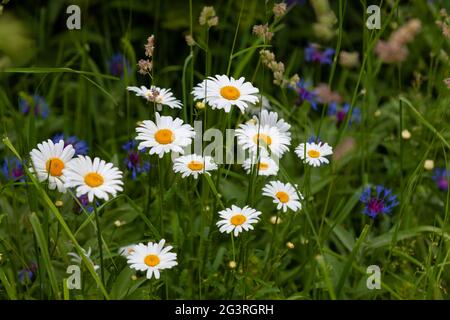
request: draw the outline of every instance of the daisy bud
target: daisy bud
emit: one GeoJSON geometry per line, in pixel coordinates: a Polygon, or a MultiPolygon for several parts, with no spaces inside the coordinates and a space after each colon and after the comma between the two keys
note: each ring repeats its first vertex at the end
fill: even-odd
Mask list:
{"type": "Polygon", "coordinates": [[[120,227],[124,225],[125,223],[125,221],[116,220],[114,223],[114,224],[116,227],[120,227]]]}
{"type": "Polygon", "coordinates": [[[381,115],[381,111],[380,110],[376,110],[374,114],[375,117],[379,117],[381,115]]]}
{"type": "Polygon", "coordinates": [[[131,278],[131,280],[136,281],[138,279],[136,275],[132,275],[131,278]]]}
{"type": "Polygon", "coordinates": [[[411,138],[411,132],[410,134],[409,130],[406,129],[402,131],[401,135],[403,139],[408,140],[411,138]]]}
{"type": "Polygon", "coordinates": [[[434,169],[434,161],[430,159],[426,159],[428,160],[425,160],[424,165],[424,169],[430,171],[434,169]]]}
{"type": "Polygon", "coordinates": [[[64,203],[62,202],[64,201],[58,200],[55,202],[55,206],[58,207],[62,207],[64,203]]]}
{"type": "Polygon", "coordinates": [[[200,101],[196,103],[195,107],[199,110],[201,110],[205,108],[206,106],[207,105],[203,102],[200,101]]]}
{"type": "Polygon", "coordinates": [[[282,223],[282,221],[280,217],[275,216],[271,216],[270,221],[271,224],[278,224],[282,223]]]}
{"type": "Polygon", "coordinates": [[[287,242],[286,244],[287,248],[292,249],[296,248],[295,247],[295,245],[291,242],[287,242]]]}
{"type": "Polygon", "coordinates": [[[237,263],[234,261],[229,261],[228,266],[230,269],[235,269],[237,267],[237,263]]]}

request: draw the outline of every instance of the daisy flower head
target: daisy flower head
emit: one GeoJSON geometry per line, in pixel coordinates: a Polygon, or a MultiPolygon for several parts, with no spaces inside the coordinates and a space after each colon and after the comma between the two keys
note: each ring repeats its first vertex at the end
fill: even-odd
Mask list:
{"type": "Polygon", "coordinates": [[[218,166],[214,162],[212,157],[208,156],[204,157],[200,155],[192,154],[191,155],[181,156],[174,160],[173,170],[177,173],[182,173],[182,178],[184,178],[192,175],[196,180],[199,174],[211,174],[207,171],[217,170],[218,166]]]}
{"type": "Polygon", "coordinates": [[[35,173],[40,182],[48,180],[49,189],[53,190],[57,188],[59,192],[65,193],[66,189],[64,185],[66,177],[63,171],[75,154],[75,149],[70,145],[64,146],[64,141],[62,140],[56,143],[49,139],[48,140],[38,144],[37,149],[33,149],[30,153],[32,163],[30,169],[31,172],[35,173]]]}
{"type": "Polygon", "coordinates": [[[282,119],[278,119],[278,114],[275,112],[270,112],[264,109],[261,113],[261,118],[254,121],[250,121],[244,124],[239,125],[239,127],[236,131],[236,135],[238,140],[238,144],[245,150],[249,150],[251,154],[257,154],[258,148],[259,146],[262,155],[266,156],[270,153],[280,158],[287,150],[288,152],[291,139],[289,130],[291,126],[282,119]]]}
{"type": "MultiPolygon", "coordinates": [[[[90,246],[87,251],[83,248],[81,248],[82,253],[85,257],[92,265],[95,271],[99,269],[101,267],[99,266],[94,264],[94,263],[91,258],[91,255],[92,251],[90,246]]],[[[71,252],[67,254],[72,257],[71,260],[72,262],[77,264],[80,265],[82,264],[82,257],[75,252],[71,252]]]]}
{"type": "Polygon", "coordinates": [[[133,244],[129,245],[119,248],[118,253],[122,256],[126,258],[128,258],[131,254],[135,253],[136,249],[135,251],[136,244],[133,244]]]}
{"type": "Polygon", "coordinates": [[[374,188],[369,186],[363,191],[360,197],[360,201],[364,204],[364,208],[363,213],[369,216],[374,219],[381,214],[387,214],[391,213],[392,209],[399,204],[397,200],[397,196],[392,193],[392,190],[386,188],[383,186],[379,185],[374,188]]]}
{"type": "Polygon", "coordinates": [[[246,159],[243,164],[243,168],[245,169],[247,174],[251,174],[252,170],[252,166],[257,166],[258,168],[258,175],[261,176],[268,176],[275,175],[278,173],[279,167],[277,163],[272,157],[266,156],[260,156],[260,160],[257,162],[255,158],[255,157],[246,159]]]}
{"type": "Polygon", "coordinates": [[[162,105],[166,105],[172,109],[176,108],[181,109],[182,105],[180,101],[176,99],[170,89],[155,87],[157,86],[152,86],[149,88],[142,86],[140,88],[135,86],[127,86],[127,90],[134,92],[138,96],[142,97],[148,101],[156,103],[158,110],[162,110],[162,105]]]}
{"type": "Polygon", "coordinates": [[[194,87],[192,92],[195,100],[206,101],[214,109],[224,109],[225,112],[230,112],[232,106],[238,107],[242,113],[249,107],[249,104],[256,104],[259,100],[258,94],[259,90],[253,86],[250,82],[246,82],[244,77],[237,79],[223,75],[217,75],[214,77],[210,77],[194,87]]]}
{"type": "Polygon", "coordinates": [[[266,96],[261,96],[261,104],[259,101],[253,104],[249,103],[246,112],[251,115],[258,116],[262,110],[266,110],[270,111],[272,108],[272,107],[269,100],[266,96]]]}
{"type": "Polygon", "coordinates": [[[312,166],[317,167],[324,163],[328,164],[329,160],[325,157],[334,153],[333,152],[332,147],[327,144],[329,143],[319,142],[318,143],[312,142],[308,142],[306,143],[302,143],[294,150],[300,159],[304,160],[304,162],[312,166]],[[307,149],[305,151],[305,144],[307,149]]]}
{"type": "Polygon", "coordinates": [[[65,188],[75,188],[77,197],[87,194],[89,202],[93,202],[94,197],[108,201],[111,196],[115,197],[119,191],[123,190],[122,172],[111,163],[109,163],[97,157],[92,160],[89,156],[84,156],[80,155],[76,158],[75,158],[69,162],[63,172],[66,177],[65,188]]]}
{"type": "Polygon", "coordinates": [[[219,231],[223,233],[225,232],[229,234],[229,233],[233,232],[234,236],[237,237],[239,233],[250,230],[254,230],[253,224],[258,223],[261,212],[247,206],[240,208],[232,204],[231,208],[228,208],[219,212],[220,220],[215,224],[219,227],[219,231]]]}
{"type": "Polygon", "coordinates": [[[296,189],[292,184],[288,183],[285,184],[279,181],[270,181],[263,189],[263,195],[273,198],[273,203],[277,204],[277,210],[282,209],[285,213],[288,208],[295,212],[302,208],[300,201],[300,197],[302,201],[304,196],[300,193],[297,193],[296,189]]]}
{"type": "Polygon", "coordinates": [[[182,120],[178,118],[174,119],[169,116],[160,116],[159,113],[155,113],[156,123],[150,120],[143,121],[136,129],[137,135],[136,139],[141,141],[138,146],[138,149],[141,150],[145,148],[149,148],[149,155],[158,154],[161,159],[164,154],[172,151],[184,154],[183,148],[191,144],[195,133],[193,128],[188,124],[183,124],[182,120]]]}
{"type": "Polygon", "coordinates": [[[177,265],[177,254],[170,252],[173,247],[169,246],[164,247],[165,241],[163,238],[159,243],[150,242],[146,245],[142,243],[137,244],[134,248],[134,252],[128,255],[127,261],[131,268],[141,271],[146,271],[146,275],[147,279],[152,279],[153,273],[156,279],[160,279],[160,270],[169,269],[177,265]]]}

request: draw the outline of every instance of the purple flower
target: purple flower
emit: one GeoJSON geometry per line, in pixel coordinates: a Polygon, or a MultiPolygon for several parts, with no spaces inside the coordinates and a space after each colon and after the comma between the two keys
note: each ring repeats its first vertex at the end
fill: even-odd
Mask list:
{"type": "Polygon", "coordinates": [[[48,117],[49,113],[49,107],[44,98],[44,97],[37,95],[30,95],[22,91],[19,95],[19,106],[20,110],[24,115],[28,115],[33,107],[35,116],[40,116],[44,119],[48,117]]]}
{"type": "Polygon", "coordinates": [[[434,171],[433,177],[432,178],[435,182],[437,186],[440,190],[447,191],[448,189],[449,184],[450,170],[448,170],[444,168],[436,168],[434,171]]]}
{"type": "Polygon", "coordinates": [[[328,64],[328,65],[332,63],[332,59],[335,52],[335,50],[331,48],[327,48],[323,51],[320,50],[320,46],[316,44],[309,44],[309,46],[305,48],[304,52],[305,56],[305,60],[308,62],[316,62],[322,64],[328,64]]]}
{"type": "Polygon", "coordinates": [[[70,136],[66,138],[65,139],[64,134],[60,133],[53,136],[52,140],[55,144],[61,140],[65,141],[64,142],[64,148],[68,145],[72,145],[72,146],[75,150],[75,155],[87,155],[88,151],[88,146],[86,142],[82,140],[80,140],[75,136],[70,136]]]}
{"type": "Polygon", "coordinates": [[[132,174],[132,178],[134,181],[139,173],[148,172],[150,169],[150,162],[146,161],[143,161],[142,156],[145,152],[145,149],[138,151],[136,148],[137,143],[134,139],[127,142],[121,147],[127,152],[127,156],[124,160],[126,167],[132,174]]]}
{"type": "Polygon", "coordinates": [[[379,185],[374,188],[369,186],[363,191],[360,197],[360,201],[365,205],[363,213],[369,216],[374,219],[380,214],[389,214],[395,206],[399,204],[397,200],[397,196],[392,194],[391,190],[384,187],[384,186],[379,185]]]}
{"type": "Polygon", "coordinates": [[[108,67],[111,74],[118,77],[123,77],[125,71],[126,69],[129,75],[131,71],[131,69],[129,62],[125,57],[125,56],[120,53],[115,53],[108,61],[108,67]]]}
{"type": "Polygon", "coordinates": [[[302,105],[304,101],[308,101],[313,109],[317,111],[317,97],[313,90],[308,89],[310,83],[305,83],[304,80],[301,80],[296,83],[296,85],[293,89],[297,92],[298,96],[296,103],[297,107],[302,105]]]}
{"type": "MultiPolygon", "coordinates": [[[[336,119],[336,123],[339,127],[344,121],[350,109],[350,104],[346,103],[342,106],[340,106],[333,102],[329,105],[328,110],[328,116],[337,118],[336,119]]],[[[352,111],[351,120],[350,118],[349,125],[353,122],[358,123],[361,121],[361,115],[360,110],[358,107],[354,107],[352,111]]]]}
{"type": "Polygon", "coordinates": [[[4,176],[7,180],[18,181],[24,181],[25,175],[25,171],[22,164],[18,158],[16,157],[5,157],[3,161],[2,168],[2,172],[4,176]]]}
{"type": "Polygon", "coordinates": [[[35,274],[38,268],[37,264],[33,262],[30,266],[23,269],[18,272],[18,276],[19,282],[24,283],[31,281],[35,279],[35,274]]]}
{"type": "MultiPolygon", "coordinates": [[[[94,210],[93,204],[89,202],[88,196],[89,195],[85,194],[77,198],[81,205],[81,207],[77,202],[75,206],[78,212],[81,213],[83,212],[83,209],[89,213],[92,213],[94,210]]],[[[98,203],[97,204],[98,206],[98,203]]]]}
{"type": "Polygon", "coordinates": [[[317,137],[314,135],[310,135],[307,140],[308,143],[319,143],[323,141],[319,138],[321,137],[317,137]]]}

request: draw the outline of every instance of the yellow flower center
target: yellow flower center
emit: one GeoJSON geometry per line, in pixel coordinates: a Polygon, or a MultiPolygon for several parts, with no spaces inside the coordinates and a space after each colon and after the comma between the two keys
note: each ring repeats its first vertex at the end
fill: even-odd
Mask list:
{"type": "Polygon", "coordinates": [[[320,152],[316,150],[309,150],[308,153],[309,157],[314,158],[318,158],[320,156],[320,152]]]}
{"type": "Polygon", "coordinates": [[[147,266],[152,267],[153,267],[157,266],[160,262],[159,256],[152,254],[145,256],[144,262],[147,266]]]}
{"type": "Polygon", "coordinates": [[[174,140],[174,136],[173,132],[169,129],[159,129],[155,134],[155,140],[160,144],[168,144],[173,142],[174,140]]]}
{"type": "Polygon", "coordinates": [[[246,220],[246,217],[244,215],[240,214],[237,214],[233,216],[230,221],[234,226],[238,226],[243,224],[246,220]]]}
{"type": "Polygon", "coordinates": [[[269,167],[268,163],[264,163],[262,162],[260,163],[259,164],[259,170],[262,170],[263,171],[268,169],[269,167]]]}
{"type": "Polygon", "coordinates": [[[236,87],[232,86],[225,86],[221,88],[220,93],[223,98],[230,100],[235,100],[239,98],[240,96],[240,92],[236,87]]]}
{"type": "Polygon", "coordinates": [[[261,134],[256,134],[253,138],[254,143],[257,144],[259,139],[259,145],[267,146],[271,145],[272,141],[270,137],[271,136],[269,136],[265,134],[259,133],[261,134]]]}
{"type": "Polygon", "coordinates": [[[285,192],[284,191],[280,191],[276,193],[276,197],[278,198],[280,202],[285,203],[287,203],[289,200],[289,195],[285,192]]]}
{"type": "Polygon", "coordinates": [[[89,186],[92,187],[97,187],[103,184],[104,182],[104,178],[99,174],[95,172],[89,172],[84,178],[85,183],[89,186]]]}
{"type": "Polygon", "coordinates": [[[62,170],[63,170],[65,166],[63,161],[61,159],[57,158],[52,158],[46,161],[46,171],[50,173],[50,175],[54,176],[58,176],[58,177],[62,175],[62,170]]]}
{"type": "Polygon", "coordinates": [[[189,162],[188,165],[187,165],[190,170],[194,171],[198,171],[202,170],[204,166],[203,163],[203,162],[192,160],[194,161],[189,162]]]}

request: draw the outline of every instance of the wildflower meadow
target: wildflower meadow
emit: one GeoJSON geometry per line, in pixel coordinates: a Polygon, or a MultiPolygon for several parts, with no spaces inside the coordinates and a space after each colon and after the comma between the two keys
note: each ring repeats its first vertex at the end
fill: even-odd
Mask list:
{"type": "Polygon", "coordinates": [[[0,300],[208,300],[449,299],[450,229],[449,219],[450,85],[450,5],[448,1],[248,0],[190,0],[34,1],[0,0],[0,300]]]}

